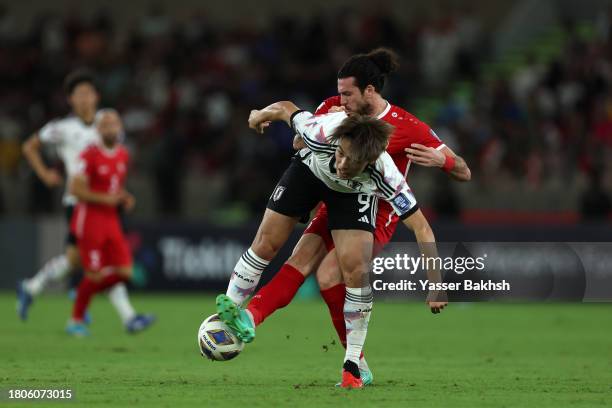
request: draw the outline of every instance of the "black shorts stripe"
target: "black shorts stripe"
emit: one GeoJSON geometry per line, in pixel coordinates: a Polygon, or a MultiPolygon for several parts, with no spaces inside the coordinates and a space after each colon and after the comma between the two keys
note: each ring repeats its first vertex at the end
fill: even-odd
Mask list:
{"type": "Polygon", "coordinates": [[[378,208],[378,197],[374,196],[372,196],[371,215],[372,226],[376,227],[376,219],[378,208]]]}

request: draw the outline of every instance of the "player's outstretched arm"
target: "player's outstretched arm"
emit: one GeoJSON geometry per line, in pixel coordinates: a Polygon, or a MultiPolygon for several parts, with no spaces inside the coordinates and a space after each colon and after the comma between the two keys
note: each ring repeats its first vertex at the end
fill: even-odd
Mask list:
{"type": "MultiPolygon", "coordinates": [[[[425,259],[438,257],[438,253],[434,234],[427,220],[419,209],[412,214],[403,221],[406,226],[414,232],[419,248],[425,259]]],[[[426,302],[433,314],[438,313],[448,304],[445,291],[429,291],[426,302]]],[[[427,276],[429,283],[441,283],[442,279],[440,271],[435,266],[436,262],[427,262],[427,276]]]]}
{"type": "Polygon", "coordinates": [[[35,133],[22,144],[22,153],[40,180],[48,187],[53,187],[61,185],[63,181],[62,177],[56,170],[48,168],[43,161],[40,151],[42,146],[40,139],[37,133],[35,133]]]}
{"type": "Polygon", "coordinates": [[[405,149],[408,158],[416,164],[427,167],[438,167],[444,170],[454,179],[458,181],[469,181],[471,178],[471,172],[467,164],[463,158],[455,154],[451,149],[446,146],[439,150],[432,147],[428,147],[417,143],[413,143],[410,148],[405,149]]]}
{"type": "Polygon", "coordinates": [[[283,121],[291,126],[290,122],[291,116],[294,112],[298,111],[299,109],[296,105],[289,101],[279,101],[268,106],[260,110],[252,110],[250,114],[248,122],[250,128],[255,130],[259,133],[263,133],[264,129],[268,126],[270,122],[279,121],[283,121]]]}
{"type": "Polygon", "coordinates": [[[125,193],[109,194],[101,193],[92,191],[89,187],[86,177],[82,175],[77,175],[71,180],[69,188],[70,193],[76,197],[79,201],[84,202],[105,205],[114,207],[125,201],[125,193]]]}

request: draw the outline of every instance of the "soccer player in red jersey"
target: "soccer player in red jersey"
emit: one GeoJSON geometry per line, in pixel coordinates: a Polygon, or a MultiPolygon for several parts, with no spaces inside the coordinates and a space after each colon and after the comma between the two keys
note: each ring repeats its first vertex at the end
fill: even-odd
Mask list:
{"type": "MultiPolygon", "coordinates": [[[[338,73],[338,95],[327,99],[317,108],[316,114],[345,110],[349,115],[353,112],[363,112],[392,124],[395,128],[387,149],[399,170],[407,177],[411,162],[428,167],[439,167],[457,181],[470,181],[471,174],[466,162],[443,143],[429,126],[406,111],[386,101],[381,94],[386,76],[398,68],[397,56],[388,49],[377,49],[367,54],[358,54],[348,59],[338,73]]],[[[323,203],[296,246],[291,256],[271,281],[256,293],[247,307],[257,325],[276,310],[289,304],[308,275],[315,271],[322,296],[328,306],[332,321],[342,344],[346,349],[346,331],[343,310],[345,298],[345,288],[328,225],[328,212],[323,203]]],[[[375,255],[390,241],[399,220],[388,203],[380,202],[378,209],[374,239],[375,255]]],[[[364,386],[372,382],[372,375],[364,358],[360,358],[360,370],[364,386]]],[[[440,311],[440,303],[428,299],[428,305],[434,314],[440,311]]],[[[302,148],[298,140],[293,147],[302,148]]]]}
{"type": "MultiPolygon", "coordinates": [[[[23,143],[23,154],[41,181],[49,188],[65,183],[57,171],[46,166],[41,155],[43,148],[53,148],[63,163],[66,175],[66,190],[62,200],[65,210],[66,221],[69,226],[77,200],[69,191],[70,182],[76,171],[80,153],[91,144],[99,141],[99,135],[96,129],[95,118],[98,111],[98,103],[100,98],[99,89],[95,75],[87,69],[76,69],[65,78],[64,85],[68,103],[71,108],[70,114],[62,118],[57,118],[49,122],[23,143]]],[[[25,321],[35,298],[39,296],[50,283],[65,280],[80,268],[79,255],[75,235],[69,232],[66,241],[65,253],[52,258],[32,277],[19,282],[17,286],[17,312],[21,320],[25,321]]],[[[125,285],[117,284],[108,293],[109,299],[122,320],[126,321],[130,316],[131,306],[125,285]]]]}
{"type": "MultiPolygon", "coordinates": [[[[76,300],[73,307],[72,319],[67,326],[67,333],[77,336],[83,336],[88,334],[87,326],[83,323],[84,314],[93,296],[97,293],[129,280],[132,273],[132,258],[128,244],[123,234],[117,207],[122,206],[127,212],[134,208],[135,198],[124,189],[128,169],[129,153],[118,141],[123,131],[121,120],[116,110],[107,109],[99,112],[96,119],[97,130],[100,135],[101,143],[92,144],[81,153],[77,173],[73,178],[70,185],[70,192],[79,200],[71,221],[71,229],[77,238],[78,249],[85,274],[78,288],[76,300]]],[[[130,317],[124,323],[126,330],[131,333],[143,330],[154,322],[154,317],[150,315],[139,315],[131,308],[130,317]]]]}

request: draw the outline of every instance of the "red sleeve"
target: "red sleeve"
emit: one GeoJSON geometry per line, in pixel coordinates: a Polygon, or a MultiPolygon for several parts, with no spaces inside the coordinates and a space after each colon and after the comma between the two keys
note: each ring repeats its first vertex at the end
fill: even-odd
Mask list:
{"type": "Polygon", "coordinates": [[[336,96],[330,97],[323,101],[317,108],[314,114],[317,115],[325,114],[329,112],[329,109],[335,106],[340,106],[340,96],[336,96]]]}
{"type": "Polygon", "coordinates": [[[438,148],[444,144],[434,131],[425,123],[419,121],[417,126],[418,130],[417,132],[418,138],[418,143],[428,147],[438,148]]]}
{"type": "Polygon", "coordinates": [[[387,151],[391,154],[402,152],[412,144],[415,143],[429,147],[438,148],[444,144],[430,127],[423,122],[416,122],[396,127],[395,132],[390,141],[387,151]]]}

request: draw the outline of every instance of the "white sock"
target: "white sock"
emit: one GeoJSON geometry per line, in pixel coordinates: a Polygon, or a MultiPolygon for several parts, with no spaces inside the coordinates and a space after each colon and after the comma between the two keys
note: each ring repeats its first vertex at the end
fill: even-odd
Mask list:
{"type": "Polygon", "coordinates": [[[359,365],[360,361],[360,357],[366,337],[368,325],[373,304],[373,297],[371,287],[369,286],[361,288],[346,288],[346,293],[344,307],[344,315],[347,337],[347,346],[345,356],[345,361],[349,360],[359,365]]]}
{"type": "Polygon", "coordinates": [[[254,292],[258,284],[263,271],[269,263],[255,254],[250,247],[241,257],[237,263],[232,274],[226,294],[233,302],[240,306],[244,303],[249,296],[254,292]]]}
{"type": "Polygon", "coordinates": [[[109,300],[116,310],[120,318],[124,325],[137,315],[130,302],[128,294],[126,287],[124,283],[117,283],[109,289],[108,294],[109,300]]]}
{"type": "Polygon", "coordinates": [[[369,371],[369,367],[365,359],[365,357],[361,357],[359,363],[359,367],[360,371],[369,371]]]}
{"type": "Polygon", "coordinates": [[[70,273],[71,269],[68,259],[64,253],[55,257],[46,262],[41,269],[37,272],[35,276],[25,281],[24,286],[30,295],[35,296],[39,295],[45,288],[49,282],[62,280],[70,273]]]}

